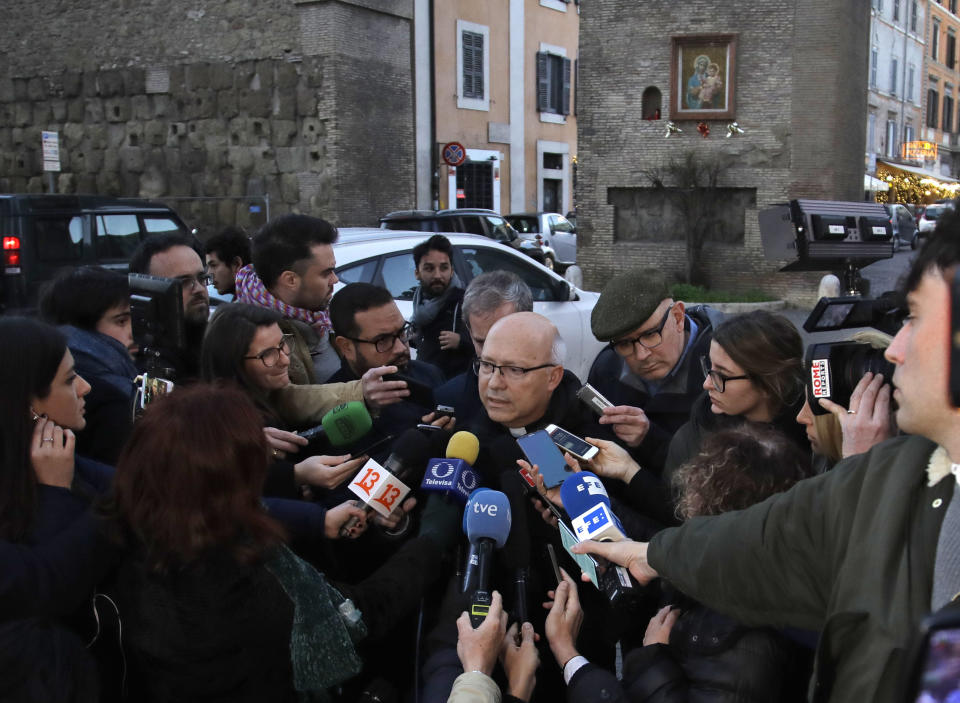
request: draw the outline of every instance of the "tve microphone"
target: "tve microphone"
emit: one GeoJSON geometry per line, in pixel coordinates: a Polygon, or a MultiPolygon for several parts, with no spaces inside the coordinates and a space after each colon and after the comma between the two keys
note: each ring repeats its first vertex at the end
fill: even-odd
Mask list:
{"type": "Polygon", "coordinates": [[[622,526],[611,510],[609,497],[600,479],[595,474],[585,471],[576,473],[564,480],[561,486],[561,497],[566,511],[571,517],[571,526],[578,541],[594,540],[599,541],[621,541],[627,538],[622,526]]]}
{"type": "Polygon", "coordinates": [[[461,503],[465,503],[470,495],[478,486],[477,476],[470,465],[475,462],[479,452],[479,444],[476,436],[469,432],[459,431],[451,437],[447,446],[445,458],[430,458],[420,489],[429,492],[438,492],[461,503]]]}
{"type": "Polygon", "coordinates": [[[491,602],[490,581],[493,549],[502,547],[506,541],[510,532],[511,522],[510,506],[506,495],[499,491],[483,488],[477,490],[470,496],[464,512],[464,524],[466,533],[471,545],[475,547],[478,573],[476,589],[473,594],[470,613],[471,622],[474,628],[479,627],[489,611],[491,602]]]}
{"type": "Polygon", "coordinates": [[[349,445],[366,435],[372,427],[372,419],[364,404],[358,400],[336,406],[323,416],[320,425],[297,433],[300,436],[311,440],[321,437],[326,436],[332,446],[338,447],[349,445]]]}
{"type": "MultiPolygon", "coordinates": [[[[430,450],[430,441],[418,430],[411,428],[399,436],[393,450],[382,466],[373,459],[368,460],[351,482],[348,487],[370,510],[375,510],[386,517],[404,500],[411,490],[404,482],[416,471],[418,466],[423,466],[429,456],[430,450]]],[[[358,520],[352,517],[340,530],[341,536],[345,536],[358,520]]]]}

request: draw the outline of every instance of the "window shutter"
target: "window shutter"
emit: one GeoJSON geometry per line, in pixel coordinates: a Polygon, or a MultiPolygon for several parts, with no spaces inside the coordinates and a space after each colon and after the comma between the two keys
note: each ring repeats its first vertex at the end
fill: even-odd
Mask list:
{"type": "Polygon", "coordinates": [[[563,77],[561,102],[560,109],[560,113],[566,115],[570,115],[571,91],[571,73],[572,63],[570,59],[564,57],[562,60],[562,73],[563,77]]]}
{"type": "Polygon", "coordinates": [[[549,103],[550,85],[548,67],[548,54],[545,52],[538,52],[536,56],[537,82],[537,109],[541,112],[545,112],[549,110],[549,103]]]}
{"type": "Polygon", "coordinates": [[[463,70],[463,97],[483,99],[485,90],[483,70],[484,60],[484,36],[479,33],[464,31],[461,38],[463,56],[462,60],[463,70]]]}

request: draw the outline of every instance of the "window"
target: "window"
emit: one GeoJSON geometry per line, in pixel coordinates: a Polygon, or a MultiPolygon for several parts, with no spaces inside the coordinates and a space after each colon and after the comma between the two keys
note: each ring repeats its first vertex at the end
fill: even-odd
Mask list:
{"type": "Polygon", "coordinates": [[[910,32],[916,33],[918,25],[918,4],[917,0],[911,0],[910,32]]]}
{"type": "Polygon", "coordinates": [[[896,155],[897,151],[896,137],[897,135],[897,128],[895,119],[888,118],[887,122],[886,137],[886,148],[884,153],[888,157],[892,157],[896,155]]]}
{"type": "Polygon", "coordinates": [[[878,12],[882,12],[883,6],[883,0],[872,0],[872,7],[878,12]]]}
{"type": "Polygon", "coordinates": [[[952,32],[948,32],[946,47],[946,65],[951,69],[955,67],[956,57],[956,35],[952,32]]]}
{"type": "Polygon", "coordinates": [[[939,93],[935,87],[928,88],[927,107],[927,118],[926,125],[927,127],[938,128],[939,101],[939,93]]]}
{"type": "Polygon", "coordinates": [[[457,54],[457,107],[462,109],[489,110],[489,28],[483,25],[457,20],[458,49],[457,54]]]}
{"type": "Polygon", "coordinates": [[[130,214],[118,214],[116,215],[98,215],[95,219],[96,239],[98,256],[107,259],[114,258],[118,259],[129,258],[140,243],[140,230],[136,215],[130,214]]]}
{"type": "Polygon", "coordinates": [[[914,77],[915,67],[911,64],[908,68],[906,81],[905,94],[905,98],[911,101],[914,101],[914,77]]]}
{"type": "Polygon", "coordinates": [[[868,116],[867,141],[866,148],[868,153],[875,153],[876,137],[876,114],[871,112],[868,116]]]}
{"type": "Polygon", "coordinates": [[[154,216],[144,215],[143,220],[145,231],[150,234],[159,233],[180,232],[185,233],[182,227],[178,226],[174,221],[167,217],[161,216],[154,216]]]}
{"type": "Polygon", "coordinates": [[[890,65],[890,91],[889,89],[890,94],[895,96],[897,92],[898,59],[892,57],[890,65]]]}
{"type": "Polygon", "coordinates": [[[957,12],[957,0],[949,0],[949,9],[951,13],[956,14],[957,12]]]}
{"type": "Polygon", "coordinates": [[[945,86],[945,89],[943,99],[943,107],[942,128],[944,132],[952,133],[954,131],[953,124],[953,117],[954,99],[952,96],[952,90],[945,86]]]}
{"type": "Polygon", "coordinates": [[[377,266],[377,259],[372,259],[352,265],[336,270],[337,276],[344,284],[358,282],[363,282],[372,283],[377,266]]]}
{"type": "Polygon", "coordinates": [[[77,216],[71,217],[38,217],[34,219],[34,235],[38,259],[42,261],[63,261],[80,259],[83,251],[83,223],[81,217],[77,216]]]}
{"type": "Polygon", "coordinates": [[[559,115],[570,115],[571,65],[571,61],[560,53],[552,50],[545,51],[541,50],[537,55],[537,102],[538,112],[559,115]]]}
{"type": "Polygon", "coordinates": [[[894,23],[898,22],[900,18],[900,0],[893,0],[893,16],[892,18],[894,23]]]}
{"type": "Polygon", "coordinates": [[[904,128],[904,142],[910,142],[914,141],[914,129],[912,125],[908,123],[904,128]]]}
{"type": "Polygon", "coordinates": [[[662,98],[660,90],[654,86],[650,86],[645,89],[642,95],[641,117],[645,120],[659,120],[661,116],[662,98]]]}
{"type": "Polygon", "coordinates": [[[939,47],[940,22],[934,21],[932,26],[931,43],[931,58],[938,61],[939,47]]]}
{"type": "Polygon", "coordinates": [[[472,247],[464,246],[459,248],[471,272],[471,279],[485,272],[497,270],[506,270],[519,276],[529,286],[534,301],[560,301],[555,288],[556,284],[549,274],[535,267],[534,263],[524,260],[523,255],[510,254],[509,250],[500,251],[487,247],[472,247]]]}
{"type": "Polygon", "coordinates": [[[404,300],[412,300],[414,292],[419,284],[416,278],[412,253],[408,251],[402,254],[386,257],[383,261],[381,272],[382,285],[388,290],[395,299],[404,300]]]}
{"type": "Polygon", "coordinates": [[[877,82],[878,50],[874,47],[871,51],[870,80],[870,86],[873,90],[877,88],[877,82]]]}

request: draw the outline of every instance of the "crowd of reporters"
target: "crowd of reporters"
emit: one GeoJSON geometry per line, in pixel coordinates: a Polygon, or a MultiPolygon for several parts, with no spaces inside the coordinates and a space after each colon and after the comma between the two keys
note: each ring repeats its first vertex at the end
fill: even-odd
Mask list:
{"type": "Polygon", "coordinates": [[[2,390],[0,681],[4,700],[277,700],[572,701],[803,700],[812,673],[817,630],[762,626],[703,605],[667,582],[640,583],[602,559],[590,585],[558,532],[583,515],[568,490],[587,490],[616,519],[616,541],[648,541],[667,527],[753,506],[895,435],[888,372],[863,374],[845,405],[820,401],[809,391],[800,335],[786,317],[763,311],[731,316],[673,299],[663,273],[649,269],[628,272],[608,282],[592,315],[593,333],[608,344],[589,373],[591,390],[610,401],[604,408],[582,399],[583,381],[563,367],[564,343],[550,320],[533,312],[530,290],[506,271],[481,274],[464,289],[455,274],[449,241],[435,236],[413,251],[418,286],[411,320],[405,321],[389,291],[368,283],[349,283],[334,294],[336,230],[323,220],[293,214],[268,223],[245,250],[243,233],[227,233],[202,249],[190,238],[163,235],[144,241],[130,271],[179,281],[186,332],[182,345],[144,355],[133,334],[127,277],[97,267],[64,271],[46,288],[40,303],[41,320],[0,318],[0,386],[2,390]],[[567,454],[564,485],[548,481],[515,440],[554,424],[598,448],[589,461],[567,454]],[[359,501],[371,461],[414,489],[400,498],[359,501]],[[450,461],[461,483],[436,490],[425,477],[442,457],[450,461]],[[144,370],[174,379],[173,388],[146,404],[144,370]],[[208,310],[207,270],[236,301],[208,310]],[[466,430],[477,448],[462,450],[466,430]]]}

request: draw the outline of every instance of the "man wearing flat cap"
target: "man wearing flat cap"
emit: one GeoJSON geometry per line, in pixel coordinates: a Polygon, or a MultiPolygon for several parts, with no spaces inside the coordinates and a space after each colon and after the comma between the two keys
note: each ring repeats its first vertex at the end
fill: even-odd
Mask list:
{"type": "Polygon", "coordinates": [[[591,316],[592,331],[598,340],[610,343],[596,358],[589,375],[589,383],[615,405],[605,409],[599,423],[611,425],[617,437],[631,448],[631,452],[641,465],[658,473],[662,471],[671,437],[687,420],[694,401],[702,391],[704,378],[699,359],[708,354],[713,328],[722,320],[722,313],[705,306],[685,307],[684,302],[672,299],[666,277],[657,269],[635,269],[612,278],[604,288],[591,316]]]}

